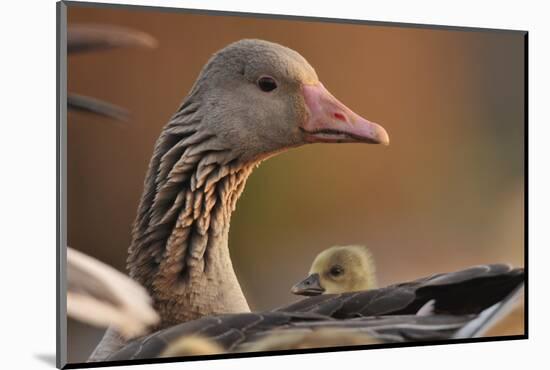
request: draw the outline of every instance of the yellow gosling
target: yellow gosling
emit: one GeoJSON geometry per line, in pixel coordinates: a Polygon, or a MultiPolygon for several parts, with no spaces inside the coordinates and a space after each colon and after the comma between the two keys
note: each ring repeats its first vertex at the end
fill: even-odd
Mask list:
{"type": "Polygon", "coordinates": [[[375,265],[372,255],[365,246],[355,245],[350,246],[334,246],[319,253],[313,262],[307,278],[293,286],[291,291],[293,294],[310,296],[324,294],[334,294],[348,292],[368,290],[377,288],[375,265]]]}

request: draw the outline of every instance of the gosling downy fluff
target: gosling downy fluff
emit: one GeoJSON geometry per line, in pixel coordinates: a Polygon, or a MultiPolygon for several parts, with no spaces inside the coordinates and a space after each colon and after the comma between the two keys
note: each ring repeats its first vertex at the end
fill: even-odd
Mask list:
{"type": "Polygon", "coordinates": [[[291,292],[297,295],[312,296],[322,294],[334,294],[367,290],[373,289],[377,288],[375,265],[374,260],[371,253],[367,247],[358,245],[352,245],[350,246],[335,246],[327,249],[318,254],[314,260],[311,267],[307,278],[292,287],[291,292]]]}

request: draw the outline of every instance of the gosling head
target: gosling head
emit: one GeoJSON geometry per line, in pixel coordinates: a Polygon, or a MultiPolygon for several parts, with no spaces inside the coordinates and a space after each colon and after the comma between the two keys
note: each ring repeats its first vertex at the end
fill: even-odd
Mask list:
{"type": "Polygon", "coordinates": [[[324,294],[333,294],[374,289],[377,287],[374,261],[370,252],[365,246],[334,246],[319,253],[313,262],[307,278],[293,286],[291,290],[292,294],[310,296],[324,294]]]}
{"type": "Polygon", "coordinates": [[[205,66],[191,93],[200,103],[203,120],[202,128],[206,135],[216,136],[223,146],[232,150],[237,157],[245,161],[264,158],[289,148],[315,142],[351,142],[381,144],[389,144],[388,134],[382,127],[361,117],[339,101],[323,86],[312,66],[297,52],[275,43],[259,40],[241,40],[226,47],[215,54],[205,66]]]}

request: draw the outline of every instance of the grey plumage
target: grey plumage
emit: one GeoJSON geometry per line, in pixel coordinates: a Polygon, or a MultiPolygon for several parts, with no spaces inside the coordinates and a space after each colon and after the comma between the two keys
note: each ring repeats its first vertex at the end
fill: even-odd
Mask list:
{"type": "Polygon", "coordinates": [[[455,331],[467,322],[469,316],[449,316],[445,315],[422,317],[413,315],[384,317],[375,317],[347,320],[337,320],[327,317],[285,312],[265,312],[263,313],[248,313],[229,315],[212,316],[181,324],[146,337],[143,340],[132,342],[116,353],[105,359],[109,361],[155,358],[165,349],[168,344],[182,336],[199,334],[213,340],[229,352],[241,352],[250,347],[252,343],[261,340],[275,331],[279,333],[304,333],[327,328],[336,328],[343,332],[367,334],[371,337],[390,342],[399,342],[413,340],[434,340],[448,338],[448,334],[455,331]]]}
{"type": "Polygon", "coordinates": [[[278,309],[279,311],[307,312],[344,317],[351,317],[358,314],[365,316],[416,314],[429,301],[434,300],[432,313],[437,314],[477,314],[496,303],[502,301],[511,292],[523,284],[524,278],[524,272],[522,268],[514,268],[505,264],[492,264],[475,266],[455,272],[438,274],[408,282],[391,285],[387,287],[368,291],[344,293],[335,295],[322,295],[299,301],[278,309]]]}

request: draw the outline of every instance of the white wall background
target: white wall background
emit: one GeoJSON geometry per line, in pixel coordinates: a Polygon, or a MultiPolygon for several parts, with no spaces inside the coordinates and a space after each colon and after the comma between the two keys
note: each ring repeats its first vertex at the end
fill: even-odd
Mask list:
{"type": "MultiPolygon", "coordinates": [[[[2,368],[52,368],[55,351],[55,55],[55,1],[30,1],[3,3],[1,27],[2,42],[0,87],[2,91],[0,149],[0,212],[2,263],[0,268],[3,296],[0,301],[3,327],[2,368]]],[[[340,0],[336,2],[279,0],[266,2],[247,0],[220,1],[128,0],[123,3],[136,4],[342,18],[464,26],[521,29],[530,31],[529,65],[530,163],[529,207],[530,235],[530,340],[521,341],[333,353],[141,366],[132,367],[136,369],[274,369],[282,367],[331,369],[358,365],[365,368],[389,368],[456,369],[485,367],[508,369],[519,368],[543,359],[550,310],[545,277],[549,255],[546,214],[549,204],[550,177],[548,172],[550,125],[548,94],[550,62],[550,46],[548,12],[543,1],[453,1],[378,1],[370,4],[362,1],[340,0]]]]}

